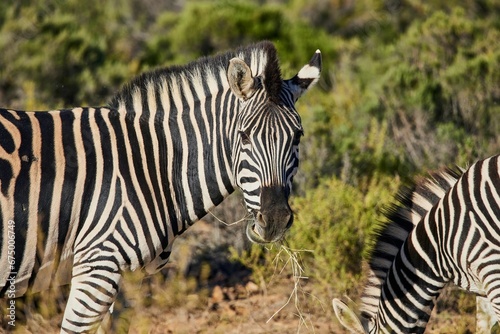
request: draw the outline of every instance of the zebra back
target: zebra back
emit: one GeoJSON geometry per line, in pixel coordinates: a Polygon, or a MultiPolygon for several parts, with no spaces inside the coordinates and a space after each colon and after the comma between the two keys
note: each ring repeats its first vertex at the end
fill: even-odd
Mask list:
{"type": "Polygon", "coordinates": [[[377,312],[382,286],[390,268],[396,256],[410,233],[426,214],[453,186],[464,172],[460,167],[447,168],[440,171],[429,173],[429,177],[416,179],[412,184],[402,187],[396,196],[396,202],[384,210],[384,215],[387,219],[387,223],[378,225],[376,229],[376,234],[372,251],[369,258],[369,271],[366,286],[361,297],[361,305],[360,309],[363,320],[374,318],[377,312]]]}

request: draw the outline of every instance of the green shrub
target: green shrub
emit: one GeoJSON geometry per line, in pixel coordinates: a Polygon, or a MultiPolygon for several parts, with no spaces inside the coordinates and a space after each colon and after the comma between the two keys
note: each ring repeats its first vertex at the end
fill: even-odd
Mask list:
{"type": "Polygon", "coordinates": [[[26,81],[33,82],[36,100],[53,109],[85,104],[104,105],[108,97],[114,93],[125,78],[131,75],[129,63],[133,56],[130,39],[135,27],[116,24],[125,20],[130,13],[127,0],[117,0],[103,4],[97,1],[83,3],[76,1],[61,2],[57,1],[34,1],[27,5],[10,6],[4,15],[4,24],[0,26],[0,51],[2,58],[0,65],[0,88],[3,101],[9,101],[9,107],[25,109],[26,93],[23,88],[26,81]]]}
{"type": "Polygon", "coordinates": [[[353,287],[362,273],[362,258],[367,250],[373,229],[382,218],[379,209],[392,201],[392,195],[396,192],[400,182],[397,177],[384,176],[379,178],[373,178],[364,192],[334,177],[323,180],[317,188],[308,191],[304,197],[295,198],[293,202],[293,208],[297,213],[295,222],[288,239],[289,248],[312,251],[304,254],[303,258],[306,265],[305,274],[318,280],[321,284],[330,286],[338,291],[353,287]]]}

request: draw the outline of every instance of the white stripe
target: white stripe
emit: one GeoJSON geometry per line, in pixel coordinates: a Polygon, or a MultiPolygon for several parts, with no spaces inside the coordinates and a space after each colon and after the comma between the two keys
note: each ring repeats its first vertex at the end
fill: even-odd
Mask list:
{"type": "MultiPolygon", "coordinates": [[[[161,182],[161,178],[160,169],[161,171],[159,152],[159,145],[155,127],[156,114],[158,109],[156,101],[156,97],[154,84],[150,82],[147,89],[148,93],[148,106],[150,114],[149,123],[149,129],[151,136],[153,150],[154,162],[154,166],[156,170],[156,174],[157,182],[161,182]]],[[[166,200],[163,188],[160,183],[158,186],[160,192],[161,200],[163,205],[163,209],[168,221],[168,213],[166,200]]],[[[156,202],[156,197],[154,197],[155,209],[157,217],[161,217],[158,207],[159,203],[156,202]]],[[[164,235],[168,234],[165,231],[166,222],[162,222],[160,225],[162,234],[164,235]]],[[[148,171],[147,178],[148,182],[151,182],[148,171]]],[[[149,189],[153,189],[151,185],[149,189]]]]}
{"type": "MultiPolygon", "coordinates": [[[[164,234],[164,227],[161,223],[161,217],[152,182],[150,177],[146,154],[146,149],[144,140],[141,129],[141,122],[145,122],[145,121],[142,115],[141,118],[137,117],[134,120],[134,127],[137,139],[139,144],[138,151],[133,153],[135,155],[139,154],[141,157],[142,164],[145,180],[153,201],[154,213],[160,223],[162,234],[164,234]]],[[[151,127],[154,123],[154,117],[150,117],[152,112],[156,111],[156,100],[154,90],[154,85],[152,82],[148,82],[147,87],[148,105],[150,113],[149,121],[148,125],[151,127]]],[[[142,98],[140,93],[136,93],[137,99],[134,98],[134,109],[140,111],[141,115],[145,114],[142,107],[142,98]]],[[[155,231],[152,214],[147,206],[147,210],[144,210],[148,217],[147,218],[150,231],[155,231]]],[[[161,243],[155,232],[153,239],[154,243],[161,243]]],[[[156,146],[151,143],[153,152],[158,152],[158,146],[156,146]]],[[[151,132],[151,137],[156,137],[153,126],[153,132],[151,132]]],[[[142,194],[144,193],[138,189],[141,188],[136,188],[142,194]]]]}
{"type": "MultiPolygon", "coordinates": [[[[191,196],[191,192],[189,188],[189,182],[187,181],[188,175],[188,154],[189,152],[186,144],[188,140],[187,139],[186,131],[184,128],[184,123],[182,119],[184,106],[182,103],[181,93],[179,86],[178,78],[172,78],[170,89],[172,90],[172,101],[177,111],[177,117],[176,121],[179,128],[179,132],[180,138],[171,138],[182,145],[182,159],[181,176],[182,188],[184,196],[184,200],[186,204],[186,208],[188,212],[188,216],[193,220],[196,216],[193,209],[193,199],[191,196]]],[[[178,219],[178,229],[180,230],[183,228],[182,223],[182,219],[178,219]]],[[[171,182],[174,182],[174,178],[170,177],[171,182]]]]}
{"type": "MultiPolygon", "coordinates": [[[[131,217],[132,221],[136,222],[135,227],[137,230],[137,236],[139,240],[139,245],[144,245],[141,249],[143,257],[146,261],[151,259],[154,254],[150,254],[141,224],[134,207],[128,202],[123,205],[128,209],[128,211],[131,217]]],[[[125,140],[125,148],[130,172],[130,176],[132,183],[132,187],[135,189],[141,189],[137,178],[132,156],[138,152],[133,152],[129,141],[125,140]]],[[[148,207],[142,192],[137,190],[136,194],[141,208],[144,208],[144,213],[148,231],[155,231],[150,210],[147,209],[148,207]]],[[[123,113],[120,118],[121,127],[122,129],[124,138],[129,138],[127,126],[127,120],[123,113]]],[[[153,246],[157,247],[159,243],[158,237],[155,233],[151,233],[153,246]]],[[[122,183],[123,192],[126,192],[126,184],[122,183]]]]}
{"type": "MultiPolygon", "coordinates": [[[[220,163],[218,156],[218,150],[220,146],[222,148],[223,140],[222,134],[216,132],[222,123],[216,117],[217,111],[217,93],[219,92],[219,88],[217,80],[212,72],[208,72],[205,81],[209,89],[211,97],[212,96],[210,109],[211,113],[210,115],[212,118],[212,133],[208,134],[211,139],[214,143],[211,143],[214,168],[217,172],[221,170],[220,163]],[[215,124],[219,123],[219,127],[215,124]]],[[[215,174],[218,188],[223,196],[226,197],[228,193],[222,179],[222,173],[218,172],[215,174]]],[[[226,97],[226,93],[228,89],[227,78],[220,82],[225,83],[223,90],[220,100],[221,106],[224,98],[226,97]]],[[[226,163],[226,169],[230,175],[232,171],[226,163]]],[[[219,114],[223,114],[220,111],[219,114]]],[[[208,125],[206,129],[209,129],[208,125]]]]}
{"type": "Polygon", "coordinates": [[[133,111],[135,114],[134,122],[139,120],[142,115],[142,109],[141,92],[137,86],[133,91],[132,94],[132,99],[133,111]]]}
{"type": "MultiPolygon", "coordinates": [[[[218,120],[219,124],[224,124],[225,127],[220,126],[219,129],[225,131],[223,132],[217,133],[215,138],[220,138],[222,142],[220,146],[224,149],[222,150],[226,149],[223,145],[223,138],[231,133],[231,126],[235,123],[230,117],[236,117],[236,114],[239,110],[239,103],[237,99],[233,99],[237,105],[232,108],[233,112],[218,112],[220,118],[218,120]],[[221,117],[226,114],[226,118],[221,117]]],[[[224,83],[220,107],[221,109],[223,105],[224,99],[230,99],[231,94],[229,90],[229,85],[226,76],[225,70],[221,68],[219,72],[219,78],[220,82],[224,83]]],[[[223,163],[230,179],[235,185],[234,178],[237,175],[233,175],[232,162],[228,160],[227,154],[223,154],[224,159],[223,163]]],[[[229,149],[234,152],[233,148],[229,149]]],[[[213,110],[215,111],[215,107],[213,110]]],[[[216,161],[219,159],[215,159],[216,161]]],[[[215,100],[214,103],[215,106],[215,100]]]]}
{"type": "MultiPolygon", "coordinates": [[[[73,255],[73,251],[74,241],[76,237],[77,228],[80,221],[80,215],[82,200],[82,196],[84,188],[85,176],[86,172],[85,168],[86,164],[86,156],[83,144],[83,139],[81,129],[81,118],[83,110],[82,108],[74,108],[73,113],[75,118],[73,124],[73,131],[75,143],[75,152],[73,152],[76,156],[76,165],[78,168],[75,185],[75,189],[72,207],[72,213],[71,222],[65,242],[61,257],[61,261],[65,260],[73,255]]],[[[74,156],[71,153],[70,151],[70,156],[74,156]]]]}
{"type": "MultiPolygon", "coordinates": [[[[9,221],[14,218],[14,202],[10,198],[14,198],[15,182],[19,174],[21,165],[20,155],[16,154],[11,154],[6,152],[4,148],[0,145],[0,159],[6,160],[12,166],[12,178],[5,197],[1,191],[0,194],[0,206],[2,209],[2,215],[0,219],[4,219],[2,223],[7,225],[9,221]]],[[[18,128],[14,126],[4,118],[0,117],[0,122],[12,137],[14,145],[14,150],[17,152],[21,144],[21,134],[18,128]]],[[[0,234],[2,248],[0,251],[0,263],[8,263],[8,246],[9,228],[3,228],[2,236],[0,234]]],[[[0,286],[4,286],[11,270],[0,270],[0,286]]],[[[18,116],[13,111],[9,111],[17,120],[18,116]]]]}
{"type": "Polygon", "coordinates": [[[87,240],[91,240],[95,235],[102,235],[104,231],[98,229],[94,229],[87,235],[85,240],[81,239],[87,231],[88,224],[97,219],[99,220],[107,218],[100,213],[96,212],[101,191],[103,176],[103,166],[104,162],[102,152],[100,132],[96,123],[94,115],[96,110],[90,107],[88,112],[89,118],[89,126],[94,144],[94,147],[96,159],[96,168],[95,175],[87,175],[87,179],[89,176],[94,179],[95,186],[94,191],[91,197],[91,201],[86,219],[83,223],[83,227],[76,239],[75,249],[75,253],[89,246],[87,240]],[[98,217],[95,217],[97,213],[98,217]]]}
{"type": "Polygon", "coordinates": [[[189,106],[190,114],[190,119],[194,129],[198,150],[198,154],[197,161],[200,185],[205,212],[215,206],[208,191],[206,175],[205,174],[205,169],[206,163],[203,154],[205,145],[211,145],[211,140],[207,143],[203,143],[199,126],[205,126],[205,129],[209,129],[206,115],[207,111],[205,109],[204,98],[201,100],[197,99],[205,95],[201,84],[202,80],[201,76],[196,76],[194,72],[190,78],[194,88],[196,96],[195,97],[190,89],[189,84],[184,76],[183,79],[184,94],[189,106]],[[195,113],[200,113],[204,121],[203,125],[197,125],[195,113]],[[199,105],[197,110],[195,110],[194,100],[196,100],[199,105]]]}
{"type": "Polygon", "coordinates": [[[62,199],[57,196],[62,193],[62,189],[64,181],[65,167],[65,160],[62,134],[60,110],[50,112],[54,125],[54,182],[52,192],[52,199],[50,211],[51,213],[49,225],[49,229],[47,233],[46,246],[44,252],[44,256],[41,262],[36,279],[32,287],[32,291],[41,291],[49,288],[50,282],[50,278],[52,275],[57,246],[59,226],[59,218],[60,206],[62,199]]]}
{"type": "MultiPolygon", "coordinates": [[[[114,219],[111,223],[112,228],[109,230],[113,231],[113,236],[118,240],[122,240],[123,238],[120,233],[119,234],[114,226],[120,222],[122,223],[122,229],[129,242],[133,245],[137,245],[135,235],[142,244],[141,254],[145,254],[147,259],[149,250],[145,241],[143,228],[141,224],[137,224],[134,226],[136,230],[132,231],[128,228],[127,224],[123,222],[123,210],[125,206],[129,205],[126,186],[122,176],[118,174],[118,165],[116,164],[113,169],[112,184],[111,183],[110,193],[112,194],[116,193],[117,180],[120,180],[121,192],[121,205],[118,209],[114,219]]],[[[125,252],[131,261],[130,270],[135,270],[139,268],[140,263],[135,251],[124,247],[125,252]]],[[[110,141],[115,144],[116,140],[116,135],[108,117],[104,117],[106,125],[110,132],[110,141]]],[[[118,161],[118,154],[116,145],[111,145],[112,156],[113,161],[118,161]]],[[[130,208],[128,211],[132,220],[138,222],[139,219],[134,210],[130,208]]],[[[112,202],[107,206],[112,207],[112,202]]]]}
{"type": "MultiPolygon", "coordinates": [[[[179,201],[177,200],[176,195],[173,184],[173,153],[174,149],[171,134],[172,133],[167,130],[165,134],[166,142],[166,152],[167,156],[165,158],[167,165],[167,177],[169,184],[169,192],[172,199],[172,204],[177,217],[180,217],[180,211],[178,205],[179,201]]],[[[171,108],[168,90],[169,90],[169,84],[165,78],[163,78],[160,85],[160,99],[164,113],[164,123],[168,124],[170,120],[170,112],[171,108]]],[[[173,237],[173,231],[171,221],[168,221],[167,223],[169,227],[167,229],[169,233],[168,237],[170,241],[173,237]]]]}
{"type": "MultiPolygon", "coordinates": [[[[173,101],[175,106],[177,110],[177,124],[179,129],[180,141],[183,145],[183,149],[181,153],[182,158],[181,173],[182,188],[187,209],[189,218],[193,220],[196,219],[192,197],[189,186],[188,177],[189,168],[188,163],[188,140],[182,116],[183,116],[184,105],[182,103],[182,93],[179,88],[178,78],[172,78],[172,85],[171,85],[173,101]]],[[[180,77],[181,82],[186,79],[182,74],[180,77]]]]}

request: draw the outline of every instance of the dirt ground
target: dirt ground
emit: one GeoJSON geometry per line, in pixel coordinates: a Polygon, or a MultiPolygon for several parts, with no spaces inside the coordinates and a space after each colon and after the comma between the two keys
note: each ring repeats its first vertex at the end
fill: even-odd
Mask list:
{"type": "MultiPolygon", "coordinates": [[[[190,302],[194,305],[198,304],[199,297],[195,295],[187,295],[186,308],[178,308],[167,310],[155,308],[144,311],[151,319],[151,333],[173,333],[177,334],[190,333],[245,333],[252,334],[275,333],[343,333],[335,322],[330,311],[321,312],[313,314],[301,309],[303,319],[301,319],[292,299],[287,306],[293,281],[288,281],[276,286],[264,293],[254,282],[232,287],[223,287],[216,286],[212,291],[205,308],[189,307],[190,302]]],[[[132,323],[131,333],[143,333],[141,327],[132,323]]]]}

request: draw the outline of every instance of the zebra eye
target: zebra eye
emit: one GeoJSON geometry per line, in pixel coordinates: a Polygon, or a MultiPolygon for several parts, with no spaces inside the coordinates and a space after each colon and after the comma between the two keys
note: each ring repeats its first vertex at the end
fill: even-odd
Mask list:
{"type": "Polygon", "coordinates": [[[239,131],[239,136],[240,134],[242,144],[245,145],[250,145],[251,143],[250,139],[248,135],[248,134],[243,131],[239,131]]]}

